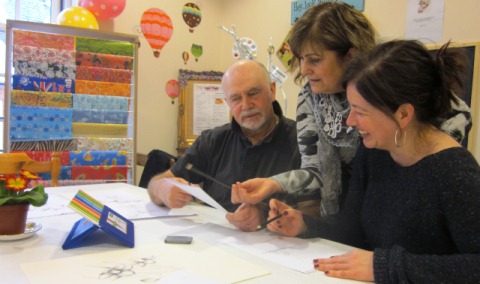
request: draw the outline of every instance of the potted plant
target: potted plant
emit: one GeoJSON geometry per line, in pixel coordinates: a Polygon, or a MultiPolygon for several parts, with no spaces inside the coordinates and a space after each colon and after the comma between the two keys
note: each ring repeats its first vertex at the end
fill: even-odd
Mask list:
{"type": "Polygon", "coordinates": [[[30,183],[30,181],[38,179],[39,177],[25,170],[21,170],[20,174],[12,175],[0,175],[0,235],[10,235],[23,233],[25,229],[27,216],[29,205],[37,206],[42,206],[47,202],[48,196],[44,190],[44,185],[39,185],[27,190],[30,183]]]}

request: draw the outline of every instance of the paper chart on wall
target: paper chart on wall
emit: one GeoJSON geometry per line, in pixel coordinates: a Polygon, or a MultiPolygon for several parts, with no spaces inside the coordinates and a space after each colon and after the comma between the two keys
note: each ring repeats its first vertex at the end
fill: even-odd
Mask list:
{"type": "Polygon", "coordinates": [[[63,283],[106,283],[113,282],[118,284],[125,283],[155,283],[167,278],[173,273],[180,272],[192,275],[197,275],[201,278],[209,278],[222,283],[234,283],[266,275],[270,273],[261,267],[254,265],[231,254],[214,247],[209,246],[195,239],[191,245],[170,245],[161,243],[157,245],[146,246],[133,249],[124,249],[94,254],[83,255],[40,262],[22,264],[21,267],[30,284],[63,283]]]}

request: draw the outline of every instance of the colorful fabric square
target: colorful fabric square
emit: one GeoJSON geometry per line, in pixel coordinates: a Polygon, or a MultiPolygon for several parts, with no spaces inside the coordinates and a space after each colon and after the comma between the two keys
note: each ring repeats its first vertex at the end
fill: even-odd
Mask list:
{"type": "MultiPolygon", "coordinates": [[[[22,152],[28,155],[33,160],[42,162],[51,161],[52,153],[51,151],[10,151],[13,152],[22,152]]],[[[62,166],[69,166],[70,164],[70,152],[68,151],[62,151],[64,152],[60,152],[60,162],[62,166]]]]}
{"type": "Polygon", "coordinates": [[[72,123],[72,129],[73,137],[96,137],[119,138],[127,138],[128,129],[128,125],[122,124],[110,124],[88,123],[72,123]]]}
{"type": "Polygon", "coordinates": [[[40,92],[30,91],[16,90],[12,90],[10,94],[11,102],[12,105],[31,106],[55,107],[62,108],[72,108],[72,94],[67,93],[49,92],[40,92]]]}
{"type": "Polygon", "coordinates": [[[125,97],[120,97],[100,95],[93,95],[73,94],[73,109],[95,109],[124,111],[128,111],[129,107],[129,99],[125,97]]]}
{"type": "MultiPolygon", "coordinates": [[[[70,180],[72,179],[71,174],[71,166],[61,166],[60,170],[60,174],[58,178],[59,182],[61,180],[70,180]]],[[[39,177],[43,180],[51,180],[51,174],[49,173],[38,173],[39,177]]],[[[60,183],[59,184],[60,186],[60,183]]]]}
{"type": "Polygon", "coordinates": [[[113,166],[117,165],[119,166],[123,166],[127,165],[127,152],[123,151],[71,151],[70,154],[70,162],[72,166],[113,166]]]}
{"type": "Polygon", "coordinates": [[[72,130],[71,126],[72,120],[72,109],[62,108],[36,107],[22,106],[11,106],[10,111],[10,126],[11,140],[15,141],[24,140],[38,140],[53,139],[72,138],[72,130]]]}
{"type": "Polygon", "coordinates": [[[38,91],[47,92],[51,92],[72,93],[75,89],[75,81],[71,79],[59,78],[44,78],[28,76],[18,75],[13,75],[13,89],[18,90],[38,91]]]}
{"type": "Polygon", "coordinates": [[[132,71],[130,70],[113,69],[107,68],[95,67],[81,66],[77,66],[76,73],[76,78],[79,80],[100,81],[104,82],[125,83],[130,83],[132,79],[132,71]]]}
{"type": "Polygon", "coordinates": [[[51,34],[36,32],[17,30],[13,30],[13,41],[14,45],[19,45],[39,47],[60,49],[74,51],[75,46],[74,43],[74,36],[51,34]]]}
{"type": "Polygon", "coordinates": [[[129,138],[109,138],[87,137],[77,137],[77,142],[76,151],[85,151],[89,150],[94,151],[112,151],[116,150],[121,151],[131,151],[133,148],[133,139],[129,138]]]}
{"type": "Polygon", "coordinates": [[[72,120],[73,122],[90,123],[113,124],[126,124],[128,120],[128,112],[124,111],[118,111],[100,110],[92,109],[88,110],[80,109],[73,109],[73,113],[72,120]]]}
{"type": "Polygon", "coordinates": [[[93,81],[77,80],[75,83],[75,93],[84,94],[107,95],[111,96],[130,97],[131,93],[131,84],[119,83],[93,81]]]}
{"type": "Polygon", "coordinates": [[[50,48],[38,47],[33,46],[13,45],[13,56],[14,60],[20,60],[30,62],[45,62],[54,64],[65,65],[75,65],[75,56],[73,51],[50,48]]]}
{"type": "Polygon", "coordinates": [[[77,66],[98,67],[108,68],[115,69],[119,69],[132,70],[133,58],[129,56],[122,56],[106,54],[86,52],[75,52],[75,62],[77,66]]]}
{"type": "Polygon", "coordinates": [[[76,37],[75,44],[75,50],[78,52],[86,52],[107,54],[125,56],[134,56],[134,44],[127,42],[113,41],[96,39],[81,37],[76,37]]]}
{"type": "Polygon", "coordinates": [[[103,211],[104,205],[80,189],[78,192],[70,202],[69,206],[78,212],[89,220],[97,225],[99,224],[100,217],[103,211]]]}
{"type": "Polygon", "coordinates": [[[14,60],[13,64],[15,71],[15,75],[20,75],[34,77],[47,78],[54,79],[58,78],[71,79],[75,79],[76,67],[75,65],[62,65],[54,64],[43,62],[33,62],[18,60],[14,60]]]}
{"type": "Polygon", "coordinates": [[[127,181],[127,176],[128,166],[72,166],[72,179],[77,180],[101,179],[109,181],[127,181]]]}
{"type": "Polygon", "coordinates": [[[10,145],[12,151],[26,151],[30,150],[35,151],[70,151],[76,149],[76,144],[74,140],[70,137],[66,139],[47,140],[37,141],[12,141],[10,145]]]}

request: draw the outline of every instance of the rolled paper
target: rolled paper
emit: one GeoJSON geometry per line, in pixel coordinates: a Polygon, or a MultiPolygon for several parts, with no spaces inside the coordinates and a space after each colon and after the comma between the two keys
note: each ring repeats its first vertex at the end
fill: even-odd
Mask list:
{"type": "Polygon", "coordinates": [[[73,109],[73,113],[72,120],[74,122],[91,123],[110,124],[127,124],[128,120],[128,111],[116,111],[104,110],[88,109],[90,110],[82,109],[73,109]]]}
{"type": "Polygon", "coordinates": [[[116,166],[127,165],[127,151],[71,151],[69,160],[72,166],[116,166]]]}
{"type": "Polygon", "coordinates": [[[10,147],[12,151],[26,151],[30,150],[35,151],[70,151],[76,149],[76,144],[74,140],[70,137],[65,139],[58,139],[48,140],[48,139],[40,141],[24,141],[20,140],[11,142],[10,147]]]}
{"type": "Polygon", "coordinates": [[[133,138],[110,138],[88,137],[78,137],[76,140],[77,144],[76,146],[76,150],[81,151],[89,150],[104,151],[112,151],[116,150],[123,151],[131,151],[133,148],[133,138]]]}
{"type": "Polygon", "coordinates": [[[100,81],[104,82],[125,83],[130,83],[132,79],[132,71],[130,70],[115,69],[96,67],[81,66],[77,66],[76,71],[76,79],[79,80],[100,81]]]}
{"type": "Polygon", "coordinates": [[[75,63],[77,66],[98,67],[108,68],[115,69],[119,69],[132,70],[133,58],[129,56],[124,56],[105,54],[86,52],[75,52],[75,63]]]}
{"type": "Polygon", "coordinates": [[[72,137],[72,130],[71,126],[72,122],[72,109],[64,108],[37,107],[21,106],[11,106],[10,111],[10,124],[11,140],[15,141],[22,140],[38,140],[70,138],[72,137]]]}
{"type": "Polygon", "coordinates": [[[73,94],[73,109],[92,109],[107,110],[128,111],[129,107],[129,99],[125,97],[120,97],[101,95],[91,95],[77,94],[73,94]]]}
{"type": "Polygon", "coordinates": [[[106,95],[113,96],[130,97],[132,92],[130,84],[94,81],[76,80],[75,85],[75,93],[83,94],[106,95]]]}
{"type": "Polygon", "coordinates": [[[18,90],[38,91],[45,92],[51,92],[72,93],[75,89],[75,81],[71,79],[59,78],[44,78],[29,76],[17,75],[13,75],[13,89],[18,90]]]}
{"type": "Polygon", "coordinates": [[[76,65],[67,65],[53,64],[42,62],[34,62],[30,61],[14,60],[13,64],[15,71],[15,75],[19,75],[35,77],[55,79],[56,78],[75,79],[76,75],[76,65]]]}
{"type": "Polygon", "coordinates": [[[72,179],[77,180],[89,180],[100,179],[110,181],[126,181],[127,177],[128,167],[126,166],[72,166],[72,179]]]}
{"type": "Polygon", "coordinates": [[[41,47],[29,46],[17,45],[13,45],[13,60],[20,60],[30,62],[44,62],[53,64],[64,65],[75,65],[75,55],[73,51],[41,47]]]}
{"type": "Polygon", "coordinates": [[[76,37],[75,46],[75,50],[78,52],[87,52],[107,54],[125,56],[134,56],[134,48],[135,48],[133,43],[117,41],[113,41],[96,39],[81,37],[76,37]]]}
{"type": "Polygon", "coordinates": [[[40,92],[17,90],[12,90],[10,93],[11,105],[30,106],[40,106],[47,107],[68,108],[72,108],[72,94],[67,93],[47,92],[40,92]]]}
{"type": "Polygon", "coordinates": [[[72,123],[72,129],[73,137],[98,137],[121,138],[127,138],[128,130],[128,125],[124,124],[110,124],[88,123],[72,123]]]}
{"type": "Polygon", "coordinates": [[[13,41],[14,45],[32,46],[37,47],[51,48],[65,50],[74,51],[75,47],[75,41],[73,36],[44,33],[27,31],[15,29],[13,31],[13,41]]]}

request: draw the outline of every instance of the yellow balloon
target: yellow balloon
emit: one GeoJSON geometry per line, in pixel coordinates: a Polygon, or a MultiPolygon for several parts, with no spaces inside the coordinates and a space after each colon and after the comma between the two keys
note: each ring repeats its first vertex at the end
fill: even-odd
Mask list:
{"type": "Polygon", "coordinates": [[[82,7],[73,6],[75,7],[68,8],[64,10],[58,15],[57,20],[57,24],[67,26],[78,27],[98,30],[99,28],[97,20],[93,13],[86,9],[82,7]]]}

